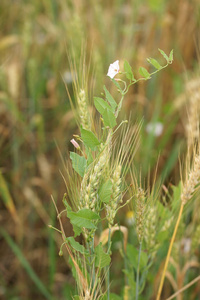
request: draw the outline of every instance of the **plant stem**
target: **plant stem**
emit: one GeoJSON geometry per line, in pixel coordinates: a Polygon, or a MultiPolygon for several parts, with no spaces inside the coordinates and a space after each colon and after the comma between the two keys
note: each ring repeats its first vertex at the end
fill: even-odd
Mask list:
{"type": "Polygon", "coordinates": [[[160,283],[156,300],[160,300],[160,298],[163,286],[166,273],[168,264],[169,262],[170,257],[172,248],[176,235],[181,218],[183,211],[184,205],[182,202],[180,209],[178,217],[173,234],[169,247],[166,260],[165,263],[162,275],[160,283]]]}
{"type": "MultiPolygon", "coordinates": [[[[110,300],[110,266],[108,266],[107,275],[107,300],[110,300]]],[[[107,252],[108,254],[110,253],[111,243],[111,228],[109,228],[108,241],[108,248],[107,252]]]]}
{"type": "MultiPolygon", "coordinates": [[[[95,284],[95,265],[94,250],[94,236],[93,234],[92,243],[91,249],[92,255],[92,259],[93,263],[92,264],[92,287],[94,290],[95,291],[95,286],[94,288],[95,284]]],[[[94,293],[95,296],[95,292],[94,293]]]]}
{"type": "Polygon", "coordinates": [[[142,242],[140,242],[139,250],[138,259],[137,271],[136,282],[136,298],[134,299],[138,300],[139,292],[139,273],[140,261],[142,246],[142,242]]]}

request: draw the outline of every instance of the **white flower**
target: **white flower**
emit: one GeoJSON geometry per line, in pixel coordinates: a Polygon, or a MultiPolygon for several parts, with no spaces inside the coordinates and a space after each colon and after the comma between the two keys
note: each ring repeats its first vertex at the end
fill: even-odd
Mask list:
{"type": "Polygon", "coordinates": [[[149,133],[151,133],[155,136],[160,136],[162,134],[163,128],[163,124],[159,122],[155,122],[157,123],[148,123],[146,127],[146,131],[149,133]]]}
{"type": "Polygon", "coordinates": [[[108,76],[111,78],[114,78],[117,73],[118,75],[119,71],[119,60],[116,61],[112,64],[110,64],[107,75],[108,76]]]}

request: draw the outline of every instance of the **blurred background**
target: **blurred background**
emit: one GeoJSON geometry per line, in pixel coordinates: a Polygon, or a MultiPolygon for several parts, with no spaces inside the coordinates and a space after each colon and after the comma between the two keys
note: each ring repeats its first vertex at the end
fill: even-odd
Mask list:
{"type": "Polygon", "coordinates": [[[200,110],[200,81],[199,73],[200,35],[200,4],[198,0],[142,0],[138,1],[132,0],[101,1],[91,0],[0,0],[0,192],[0,244],[0,298],[12,300],[41,299],[71,299],[75,286],[66,257],[59,257],[58,253],[61,242],[59,234],[49,229],[47,224],[56,224],[55,210],[51,200],[52,194],[60,210],[63,209],[62,198],[66,188],[61,175],[64,171],[69,149],[73,149],[69,141],[78,130],[65,85],[74,103],[73,84],[73,74],[77,72],[77,77],[81,78],[83,62],[85,59],[90,104],[94,95],[99,96],[105,84],[116,92],[106,75],[109,65],[118,59],[123,66],[123,59],[127,59],[138,77],[138,68],[142,66],[152,71],[146,60],[147,57],[154,57],[162,64],[165,64],[157,48],[163,49],[167,54],[174,48],[174,62],[166,69],[160,72],[149,81],[138,84],[131,88],[125,100],[121,118],[125,116],[133,122],[143,120],[141,131],[141,146],[135,158],[135,165],[142,168],[143,175],[147,176],[148,171],[154,174],[159,156],[157,175],[163,180],[166,186],[178,183],[180,179],[179,164],[179,157],[185,154],[190,136],[188,128],[188,120],[197,116],[200,110]],[[156,134],[149,134],[148,124],[159,124],[161,130],[156,134]],[[191,110],[191,103],[195,108],[195,112],[191,110]]]}

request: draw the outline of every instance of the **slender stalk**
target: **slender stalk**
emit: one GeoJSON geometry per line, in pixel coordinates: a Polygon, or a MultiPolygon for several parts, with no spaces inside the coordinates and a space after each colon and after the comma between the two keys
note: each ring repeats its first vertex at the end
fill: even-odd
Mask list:
{"type": "Polygon", "coordinates": [[[92,256],[92,267],[91,265],[92,273],[92,287],[94,290],[94,295],[96,294],[95,289],[95,265],[94,250],[94,235],[93,235],[91,248],[92,256]]]}
{"type": "Polygon", "coordinates": [[[118,117],[118,115],[121,109],[124,97],[124,94],[122,94],[122,97],[118,105],[117,110],[115,114],[116,117],[118,117]]]}
{"type": "Polygon", "coordinates": [[[95,273],[94,258],[94,235],[93,235],[91,247],[92,261],[92,267],[91,265],[92,273],[92,287],[94,287],[95,281],[95,273]]]}
{"type": "Polygon", "coordinates": [[[174,298],[181,293],[187,289],[192,285],[198,281],[200,280],[200,276],[197,277],[189,283],[175,293],[173,295],[166,299],[166,300],[170,300],[174,298]]]}
{"type": "Polygon", "coordinates": [[[166,273],[168,264],[169,262],[170,257],[172,248],[176,235],[181,218],[183,211],[184,205],[182,202],[180,209],[178,217],[173,234],[169,247],[166,260],[165,263],[162,275],[160,283],[156,300],[160,300],[160,298],[163,286],[166,273]]]}
{"type": "MultiPolygon", "coordinates": [[[[107,275],[107,300],[110,300],[110,266],[108,266],[107,275]]],[[[108,241],[108,248],[107,252],[108,254],[110,253],[111,243],[111,228],[109,228],[108,241]]]]}
{"type": "Polygon", "coordinates": [[[142,242],[140,242],[139,250],[138,261],[137,269],[136,284],[136,298],[134,299],[138,300],[139,292],[139,271],[140,261],[142,246],[142,242]]]}

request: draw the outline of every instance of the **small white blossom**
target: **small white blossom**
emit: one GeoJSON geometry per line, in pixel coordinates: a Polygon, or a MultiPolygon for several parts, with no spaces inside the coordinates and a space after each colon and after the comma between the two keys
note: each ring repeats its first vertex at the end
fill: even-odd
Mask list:
{"type": "Polygon", "coordinates": [[[109,76],[111,79],[115,77],[115,75],[119,73],[120,68],[119,67],[119,60],[115,61],[114,63],[110,64],[108,71],[107,76],[109,76]]]}
{"type": "Polygon", "coordinates": [[[147,132],[150,133],[151,133],[156,136],[160,136],[162,134],[163,130],[163,124],[159,122],[155,122],[157,123],[151,123],[147,124],[146,129],[147,132]]]}

